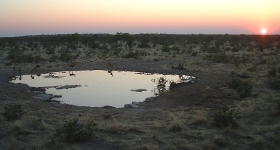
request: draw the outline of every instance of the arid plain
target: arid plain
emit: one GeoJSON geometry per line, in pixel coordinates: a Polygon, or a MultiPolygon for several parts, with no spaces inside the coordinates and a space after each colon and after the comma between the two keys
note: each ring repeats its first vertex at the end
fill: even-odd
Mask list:
{"type": "Polygon", "coordinates": [[[30,37],[0,38],[0,67],[0,123],[0,149],[117,149],[270,149],[279,149],[280,138],[280,94],[279,90],[280,78],[280,36],[264,35],[174,35],[132,35],[119,33],[115,35],[81,35],[77,34],[30,37]],[[193,75],[198,78],[191,84],[184,84],[176,85],[172,91],[163,92],[152,101],[143,102],[138,109],[103,107],[99,108],[83,107],[44,101],[33,98],[36,94],[26,85],[9,83],[10,78],[22,74],[27,74],[38,65],[35,71],[43,73],[72,70],[91,70],[100,69],[121,71],[125,70],[152,73],[193,75]],[[13,115],[6,115],[13,111],[15,105],[20,106],[13,115]],[[85,136],[76,136],[77,132],[85,136]],[[12,118],[20,113],[19,117],[12,118]]]}

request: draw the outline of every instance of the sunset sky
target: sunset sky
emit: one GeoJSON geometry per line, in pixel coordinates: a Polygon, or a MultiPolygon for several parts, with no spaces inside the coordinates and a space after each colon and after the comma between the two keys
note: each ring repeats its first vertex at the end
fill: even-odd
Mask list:
{"type": "Polygon", "coordinates": [[[280,34],[280,0],[0,0],[0,37],[30,35],[50,34],[81,33],[107,33],[114,34],[117,32],[127,32],[132,34],[141,33],[163,33],[186,34],[245,34],[260,34],[261,29],[267,29],[267,34],[280,34]]]}

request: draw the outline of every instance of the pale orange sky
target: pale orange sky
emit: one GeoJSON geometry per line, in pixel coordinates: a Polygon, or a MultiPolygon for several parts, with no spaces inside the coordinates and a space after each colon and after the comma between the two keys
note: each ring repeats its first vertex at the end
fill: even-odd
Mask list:
{"type": "Polygon", "coordinates": [[[280,34],[280,0],[117,0],[39,0],[0,0],[0,36],[12,36],[44,34],[51,34],[72,33],[76,32],[81,33],[114,33],[118,32],[139,33],[164,33],[187,34],[197,34],[201,33],[208,34],[260,34],[260,30],[265,27],[268,31],[268,34],[280,34]]]}

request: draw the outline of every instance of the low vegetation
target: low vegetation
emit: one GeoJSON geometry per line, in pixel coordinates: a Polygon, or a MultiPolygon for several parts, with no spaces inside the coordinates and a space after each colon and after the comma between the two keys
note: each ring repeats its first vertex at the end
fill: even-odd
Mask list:
{"type": "Polygon", "coordinates": [[[182,35],[160,34],[139,34],[131,35],[127,33],[105,34],[76,34],[27,36],[10,38],[0,38],[1,76],[0,101],[0,149],[155,149],[278,149],[280,145],[280,125],[279,121],[280,107],[279,97],[280,81],[280,36],[276,35],[259,36],[255,35],[182,35]],[[146,102],[138,109],[115,109],[110,107],[98,108],[80,107],[54,103],[46,103],[38,100],[34,100],[33,95],[29,90],[39,93],[45,93],[45,88],[19,88],[23,85],[13,85],[3,81],[6,75],[17,76],[20,68],[23,73],[28,73],[38,64],[42,66],[35,72],[60,71],[69,69],[71,63],[75,64],[74,69],[107,69],[110,62],[112,71],[125,70],[160,72],[174,74],[180,79],[180,74],[197,76],[197,80],[192,84],[188,85],[174,81],[167,81],[164,77],[154,80],[156,97],[150,102],[146,102]],[[169,83],[170,91],[164,86],[169,83]],[[163,88],[158,90],[156,84],[163,88]],[[232,71],[238,74],[232,75],[232,71]]]}
{"type": "Polygon", "coordinates": [[[96,125],[92,122],[85,124],[81,122],[78,121],[78,119],[73,119],[64,124],[63,127],[60,128],[56,130],[56,135],[54,136],[60,138],[64,140],[68,143],[79,142],[84,142],[91,139],[93,135],[94,131],[94,128],[92,128],[96,125]]]}
{"type": "Polygon", "coordinates": [[[276,90],[280,90],[280,66],[279,68],[273,67],[268,71],[267,78],[268,76],[268,83],[269,87],[276,90]]]}
{"type": "Polygon", "coordinates": [[[251,83],[247,82],[244,82],[239,79],[233,79],[231,80],[233,81],[229,82],[229,86],[230,88],[235,90],[240,96],[241,98],[245,98],[251,95],[252,86],[251,83]]]}
{"type": "Polygon", "coordinates": [[[234,127],[238,127],[238,125],[236,121],[238,118],[238,113],[234,111],[235,110],[229,108],[229,107],[225,105],[225,106],[222,107],[218,109],[214,110],[213,114],[212,115],[212,119],[213,117],[212,122],[213,126],[221,128],[222,127],[226,127],[230,126],[236,128],[234,127]]]}
{"type": "Polygon", "coordinates": [[[12,104],[8,106],[5,106],[4,108],[4,112],[2,114],[5,118],[8,121],[12,121],[16,120],[21,119],[22,115],[23,117],[24,112],[22,108],[22,105],[20,104],[12,104]]]}

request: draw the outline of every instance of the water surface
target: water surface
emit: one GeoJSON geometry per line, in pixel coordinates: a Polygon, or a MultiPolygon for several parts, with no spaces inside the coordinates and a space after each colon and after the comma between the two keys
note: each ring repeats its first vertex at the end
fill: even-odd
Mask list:
{"type": "Polygon", "coordinates": [[[119,108],[124,106],[124,104],[129,104],[133,101],[140,102],[144,101],[148,97],[157,95],[160,90],[168,90],[169,81],[179,82],[183,81],[188,81],[190,78],[190,76],[176,75],[172,75],[152,74],[135,72],[123,71],[114,71],[95,70],[91,71],[75,71],[55,72],[52,74],[41,74],[40,76],[34,75],[25,75],[16,78],[10,82],[17,83],[21,83],[29,85],[31,87],[50,87],[46,89],[46,93],[57,95],[61,95],[61,98],[56,98],[56,100],[59,100],[63,103],[71,104],[79,106],[101,107],[107,105],[113,106],[119,108]],[[167,81],[163,89],[158,89],[159,79],[163,79],[167,81]],[[72,86],[77,85],[77,87],[73,88],[64,89],[63,86],[68,85],[72,86]],[[59,89],[60,86],[63,89],[59,89]]]}

